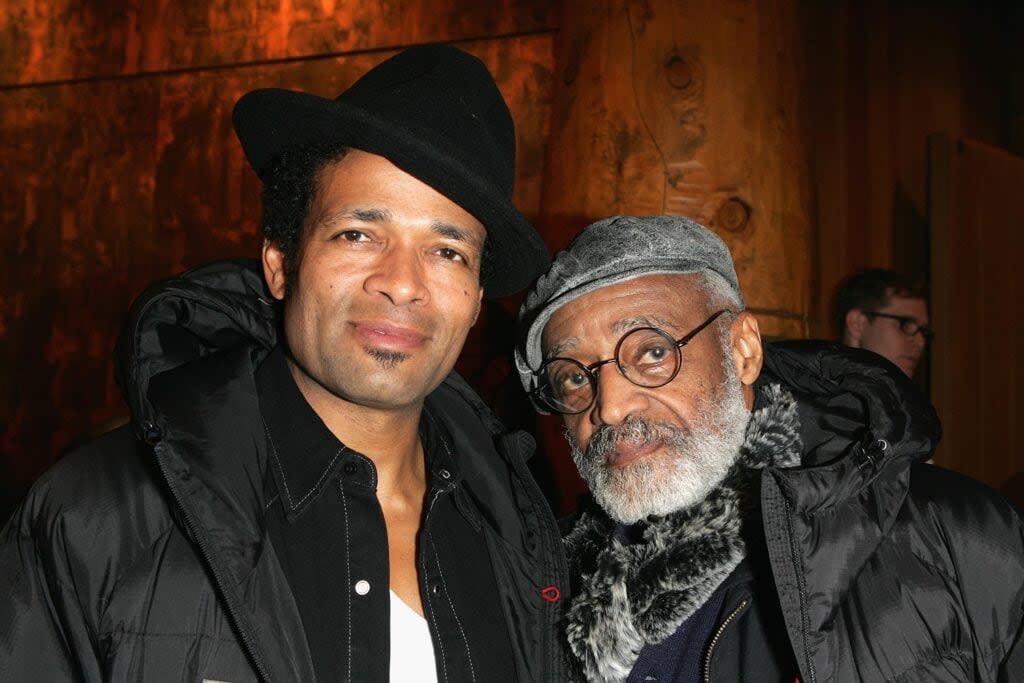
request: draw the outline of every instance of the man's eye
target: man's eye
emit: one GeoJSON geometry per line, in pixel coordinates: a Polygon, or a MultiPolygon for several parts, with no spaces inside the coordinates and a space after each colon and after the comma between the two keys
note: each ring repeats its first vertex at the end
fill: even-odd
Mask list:
{"type": "Polygon", "coordinates": [[[458,260],[465,260],[461,253],[451,248],[447,247],[443,247],[438,250],[438,254],[443,258],[447,260],[457,261],[458,260]]]}
{"type": "Polygon", "coordinates": [[[640,355],[639,361],[642,363],[661,363],[669,354],[669,349],[662,345],[646,347],[640,355]]]}
{"type": "Polygon", "coordinates": [[[366,240],[367,238],[366,234],[358,230],[346,230],[341,232],[338,236],[342,239],[349,242],[357,242],[366,240]]]}
{"type": "Polygon", "coordinates": [[[589,379],[585,373],[579,370],[571,370],[559,374],[555,379],[555,384],[564,392],[577,390],[585,386],[589,383],[589,379]]]}
{"type": "Polygon", "coordinates": [[[566,379],[571,388],[579,388],[585,386],[589,382],[589,378],[582,372],[574,372],[566,379]]]}

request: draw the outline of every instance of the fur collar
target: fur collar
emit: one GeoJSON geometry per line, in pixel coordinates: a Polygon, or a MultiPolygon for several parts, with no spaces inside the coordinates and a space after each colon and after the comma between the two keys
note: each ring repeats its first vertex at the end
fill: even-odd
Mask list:
{"type": "Polygon", "coordinates": [[[768,466],[787,467],[799,464],[802,450],[796,404],[791,394],[777,384],[763,389],[763,405],[752,413],[739,457],[722,483],[698,504],[663,517],[652,517],[631,527],[638,541],[626,544],[619,540],[617,524],[594,504],[582,514],[565,540],[571,575],[581,577],[567,615],[566,637],[588,680],[606,682],[626,680],[644,644],[659,642],[671,634],[710,597],[746,554],[740,528],[744,520],[757,519],[759,470],[768,466]]]}

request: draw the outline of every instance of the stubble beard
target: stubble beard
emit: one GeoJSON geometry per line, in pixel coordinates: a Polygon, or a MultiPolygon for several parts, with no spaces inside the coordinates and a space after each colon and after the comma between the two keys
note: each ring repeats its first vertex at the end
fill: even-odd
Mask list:
{"type": "Polygon", "coordinates": [[[364,348],[365,352],[376,361],[379,366],[384,370],[390,370],[410,358],[409,354],[372,348],[364,348]]]}
{"type": "Polygon", "coordinates": [[[702,500],[722,481],[739,455],[749,417],[741,386],[731,362],[722,362],[726,377],[713,394],[702,401],[690,425],[686,427],[666,422],[651,422],[639,416],[631,416],[618,425],[607,425],[596,430],[585,450],[567,431],[574,461],[597,502],[611,518],[622,523],[630,524],[650,516],[662,516],[688,508],[702,500]],[[638,444],[661,443],[661,450],[633,463],[618,467],[608,465],[608,455],[614,451],[616,443],[623,440],[638,444]]]}

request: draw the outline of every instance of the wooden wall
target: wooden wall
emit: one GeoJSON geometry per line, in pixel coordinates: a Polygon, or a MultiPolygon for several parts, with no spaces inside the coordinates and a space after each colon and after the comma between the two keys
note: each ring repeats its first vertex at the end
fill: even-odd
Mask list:
{"type": "MultiPolygon", "coordinates": [[[[800,101],[805,75],[797,0],[689,0],[607,0],[596,5],[585,0],[565,0],[557,46],[556,91],[538,227],[551,247],[561,249],[582,226],[606,216],[666,214],[691,217],[717,233],[730,248],[748,309],[757,314],[763,335],[771,337],[803,337],[808,331],[812,233],[811,183],[808,171],[807,122],[800,101]]],[[[558,507],[571,508],[584,487],[570,458],[559,417],[541,418],[535,430],[560,480],[558,507]]]]}
{"type": "Polygon", "coordinates": [[[30,3],[2,0],[0,8],[0,137],[4,140],[0,162],[0,253],[5,254],[0,274],[0,509],[3,518],[28,484],[71,443],[124,417],[125,409],[113,380],[110,358],[116,333],[132,299],[150,282],[213,259],[259,254],[259,182],[246,164],[230,124],[230,112],[238,96],[255,87],[292,87],[331,97],[403,45],[453,40],[488,63],[513,111],[519,135],[516,203],[530,216],[539,205],[544,141],[549,124],[553,61],[554,19],[550,4],[539,0],[450,1],[441,7],[428,0],[403,2],[301,1],[259,4],[146,2],[72,2],[30,3]]]}
{"type": "Polygon", "coordinates": [[[802,14],[809,69],[804,97],[811,122],[811,165],[817,203],[817,268],[812,335],[825,337],[834,335],[828,311],[836,285],[846,274],[870,266],[893,268],[928,281],[927,136],[934,131],[971,138],[1008,148],[1014,120],[1024,121],[1024,97],[1011,98],[1015,89],[1023,92],[1024,6],[1010,0],[997,1],[939,0],[931,2],[868,0],[837,0],[833,2],[802,0],[802,14]]]}
{"type": "MultiPolygon", "coordinates": [[[[984,271],[963,267],[955,272],[932,260],[934,235],[929,217],[936,199],[929,191],[929,134],[942,133],[954,141],[966,138],[1024,156],[1024,4],[1010,1],[867,2],[804,0],[803,8],[809,67],[806,97],[812,124],[812,166],[817,204],[818,267],[811,330],[816,337],[834,335],[829,309],[839,279],[869,265],[892,268],[946,288],[935,292],[932,318],[939,335],[914,379],[935,401],[946,433],[934,461],[976,477],[1024,505],[1024,465],[1018,452],[994,433],[977,439],[988,424],[1000,429],[1022,417],[1014,392],[1013,362],[993,365],[993,360],[1011,356],[1017,320],[996,310],[1007,303],[1004,296],[982,305],[984,271]],[[996,329],[1012,333],[1010,338],[984,331],[996,329]]],[[[961,245],[976,263],[1000,263],[1019,254],[1012,241],[984,235],[998,225],[967,219],[956,224],[962,229],[981,231],[961,245]]],[[[985,169],[989,190],[999,186],[1010,193],[999,200],[975,184],[959,192],[976,212],[999,212],[1014,196],[1005,183],[996,186],[997,171],[985,169]]],[[[947,183],[974,179],[957,164],[947,183]]]]}
{"type": "Polygon", "coordinates": [[[1024,417],[1024,404],[1016,391],[1024,379],[1024,337],[1020,333],[1024,319],[1024,272],[1018,266],[1024,247],[1024,209],[1019,196],[1024,187],[1024,158],[999,148],[967,139],[954,140],[944,135],[934,135],[930,147],[930,180],[933,272],[932,300],[935,323],[933,401],[943,423],[943,437],[934,460],[999,489],[1024,510],[1024,451],[1017,442],[1017,429],[1024,417]]]}
{"type": "MultiPolygon", "coordinates": [[[[44,3],[0,0],[0,218],[0,518],[33,479],[73,441],[125,413],[108,363],[114,337],[130,301],[149,281],[215,258],[258,253],[259,183],[244,162],[228,120],[237,96],[253,87],[280,86],[333,96],[367,68],[403,46],[435,40],[455,41],[483,58],[495,73],[519,127],[518,204],[529,217],[541,217],[551,245],[562,246],[592,216],[579,214],[559,226],[560,200],[547,180],[573,177],[552,165],[552,111],[568,91],[573,45],[564,42],[592,20],[582,2],[533,0],[376,2],[348,0],[297,0],[259,3],[63,0],[44,3]]],[[[757,4],[730,2],[722,9],[736,24],[735,40],[761,41],[728,50],[729,32],[703,37],[695,15],[715,21],[716,3],[618,1],[643,20],[649,8],[666,7],[667,17],[650,25],[671,44],[673,26],[682,26],[679,59],[666,67],[680,84],[686,80],[692,44],[723,39],[706,93],[735,82],[754,89],[797,88],[795,108],[776,120],[803,133],[773,138],[777,155],[748,157],[744,141],[732,147],[714,139],[694,159],[722,174],[751,179],[740,191],[773,185],[783,208],[805,207],[810,218],[764,242],[764,230],[733,235],[748,260],[744,284],[764,309],[777,308],[777,334],[828,336],[828,302],[837,280],[856,268],[878,264],[927,275],[927,134],[939,130],[1024,152],[1024,11],[1012,0],[921,2],[782,0],[757,4]],[[806,167],[805,180],[778,180],[770,165],[783,157],[806,167]],[[779,64],[805,64],[794,84],[766,58],[739,59],[773,49],[779,64]]],[[[502,347],[485,341],[510,338],[513,300],[487,311],[459,365],[516,423],[532,425],[502,347]]],[[[643,149],[619,159],[628,172],[645,173],[643,149]]],[[[719,97],[707,126],[721,121],[719,97]]],[[[592,211],[602,201],[598,192],[589,194],[592,211]]],[[[586,190],[589,176],[570,181],[586,190]]],[[[599,56],[612,68],[617,54],[599,56]]]]}

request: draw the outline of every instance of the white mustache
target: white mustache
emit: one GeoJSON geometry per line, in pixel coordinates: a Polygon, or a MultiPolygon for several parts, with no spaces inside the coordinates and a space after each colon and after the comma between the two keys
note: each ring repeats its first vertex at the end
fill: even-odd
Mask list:
{"type": "Polygon", "coordinates": [[[685,431],[673,425],[666,423],[652,423],[641,417],[629,417],[619,425],[605,425],[596,430],[589,442],[584,454],[586,459],[596,458],[605,459],[614,449],[617,443],[626,441],[642,446],[646,446],[653,443],[670,443],[675,442],[685,435],[685,431]]]}

